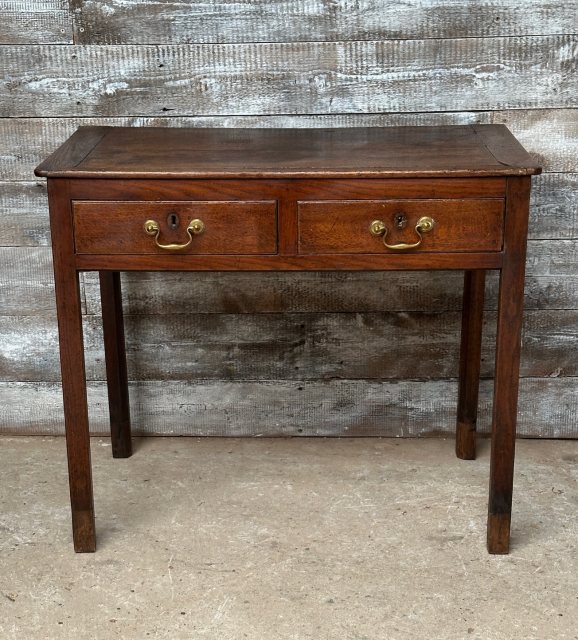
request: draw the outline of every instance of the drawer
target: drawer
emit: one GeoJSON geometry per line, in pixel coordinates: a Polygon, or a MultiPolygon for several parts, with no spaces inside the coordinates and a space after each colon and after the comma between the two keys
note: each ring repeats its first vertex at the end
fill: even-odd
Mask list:
{"type": "Polygon", "coordinates": [[[402,199],[390,200],[299,201],[298,206],[299,232],[299,254],[344,254],[361,253],[366,254],[407,251],[422,252],[501,252],[503,241],[504,202],[500,199],[434,199],[428,200],[402,199]],[[429,218],[434,222],[431,230],[427,230],[427,223],[415,228],[421,218],[429,218]],[[369,228],[374,221],[379,222],[373,231],[381,235],[373,235],[369,228]],[[399,245],[395,248],[387,248],[384,243],[391,245],[399,245]]]}
{"type": "Polygon", "coordinates": [[[73,212],[76,254],[208,254],[275,254],[277,250],[277,201],[175,201],[153,202],[131,201],[73,201],[73,212]]]}

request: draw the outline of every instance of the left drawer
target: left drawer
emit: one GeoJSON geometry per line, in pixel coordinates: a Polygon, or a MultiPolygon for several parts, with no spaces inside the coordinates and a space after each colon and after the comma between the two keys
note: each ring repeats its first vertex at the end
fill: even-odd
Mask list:
{"type": "Polygon", "coordinates": [[[238,255],[277,254],[277,202],[272,201],[164,201],[160,202],[140,201],[72,201],[76,254],[175,254],[238,255]]]}

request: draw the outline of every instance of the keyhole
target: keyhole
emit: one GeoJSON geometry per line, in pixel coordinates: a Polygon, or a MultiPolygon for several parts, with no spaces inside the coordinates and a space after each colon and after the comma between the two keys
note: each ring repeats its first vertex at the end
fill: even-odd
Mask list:
{"type": "Polygon", "coordinates": [[[168,226],[173,230],[177,228],[179,223],[179,219],[177,214],[173,212],[168,215],[167,222],[168,226]]]}
{"type": "Polygon", "coordinates": [[[395,217],[395,225],[398,229],[402,229],[406,227],[407,221],[405,214],[397,214],[395,217]]]}

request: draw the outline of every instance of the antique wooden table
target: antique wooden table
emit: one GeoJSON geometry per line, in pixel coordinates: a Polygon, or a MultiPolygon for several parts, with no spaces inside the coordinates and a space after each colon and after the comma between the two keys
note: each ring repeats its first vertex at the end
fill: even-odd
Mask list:
{"type": "Polygon", "coordinates": [[[490,553],[508,553],[509,546],[527,226],[531,175],[541,170],[503,125],[466,126],[335,129],[192,129],[83,127],[36,169],[36,176],[47,176],[51,223],[74,543],[76,552],[94,552],[96,544],[79,282],[79,271],[99,271],[113,455],[121,458],[131,456],[130,420],[119,271],[163,271],[407,270],[464,269],[465,277],[457,417],[456,454],[463,459],[474,459],[485,269],[500,271],[487,543],[490,553]]]}

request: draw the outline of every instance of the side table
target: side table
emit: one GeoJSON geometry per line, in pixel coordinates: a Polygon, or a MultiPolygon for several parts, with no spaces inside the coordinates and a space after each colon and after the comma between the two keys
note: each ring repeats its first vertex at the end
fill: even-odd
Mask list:
{"type": "Polygon", "coordinates": [[[493,268],[500,273],[493,410],[487,546],[490,553],[507,553],[509,548],[525,262],[531,175],[542,171],[503,125],[325,129],[203,129],[82,127],[36,169],[36,175],[47,177],[52,237],[74,546],[77,552],[94,552],[96,545],[79,279],[80,271],[98,271],[100,275],[105,351],[113,456],[131,456],[130,420],[120,281],[120,271],[165,271],[465,270],[457,419],[456,454],[463,459],[474,459],[485,271],[493,268]]]}

